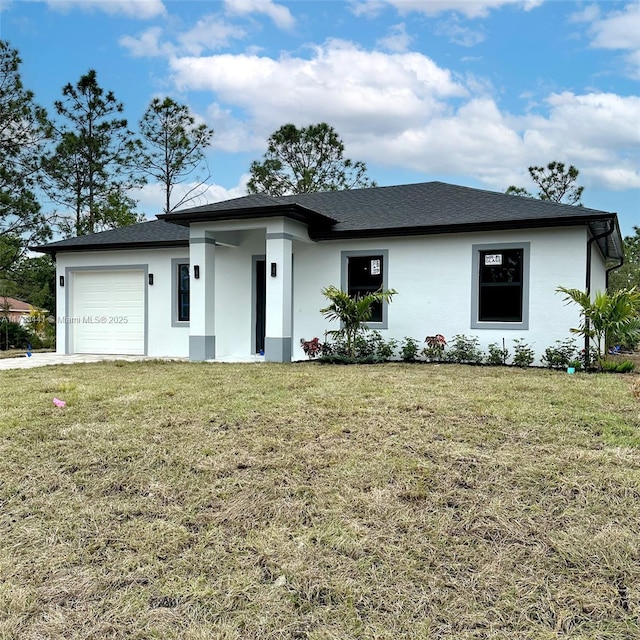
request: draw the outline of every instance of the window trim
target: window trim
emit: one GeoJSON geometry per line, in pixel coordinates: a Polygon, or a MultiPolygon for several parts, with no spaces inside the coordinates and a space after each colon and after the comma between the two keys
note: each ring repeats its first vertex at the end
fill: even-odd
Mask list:
{"type": "Polygon", "coordinates": [[[171,285],[172,289],[171,300],[171,327],[189,327],[190,323],[190,320],[179,320],[178,308],[179,290],[179,266],[184,264],[188,265],[190,270],[190,263],[189,258],[173,258],[171,261],[171,285]]]}
{"type": "MultiPolygon", "coordinates": [[[[350,257],[382,256],[382,286],[383,290],[388,290],[388,273],[389,263],[388,256],[389,252],[388,249],[367,249],[363,250],[347,250],[341,252],[341,289],[348,293],[348,261],[350,257]]],[[[383,301],[382,306],[382,322],[370,322],[366,325],[371,329],[375,330],[388,329],[388,302],[383,301]]]]}
{"type": "Polygon", "coordinates": [[[476,244],[472,245],[472,293],[471,316],[471,329],[480,329],[521,330],[529,330],[530,251],[530,242],[512,242],[508,243],[498,243],[476,244]],[[480,256],[483,251],[500,251],[520,248],[523,252],[522,277],[522,322],[504,321],[482,321],[478,319],[480,304],[480,256]]]}

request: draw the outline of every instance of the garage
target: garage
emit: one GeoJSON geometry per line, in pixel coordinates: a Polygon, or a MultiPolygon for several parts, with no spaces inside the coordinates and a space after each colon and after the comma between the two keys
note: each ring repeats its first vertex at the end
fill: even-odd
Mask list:
{"type": "Polygon", "coordinates": [[[70,317],[68,321],[70,353],[134,355],[145,355],[145,309],[146,305],[145,272],[139,269],[131,270],[79,270],[70,273],[70,317]]]}

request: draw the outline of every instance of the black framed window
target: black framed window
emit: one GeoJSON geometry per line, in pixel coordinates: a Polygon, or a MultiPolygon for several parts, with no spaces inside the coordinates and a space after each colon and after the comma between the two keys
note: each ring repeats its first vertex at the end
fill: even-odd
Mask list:
{"type": "Polygon", "coordinates": [[[177,320],[180,322],[187,322],[190,318],[190,311],[189,307],[190,299],[190,286],[189,263],[178,263],[177,267],[177,320]]]}
{"type": "Polygon", "coordinates": [[[480,250],[479,255],[478,312],[478,322],[506,322],[523,323],[524,277],[524,250],[520,248],[509,248],[511,249],[480,250]]]}
{"type": "MultiPolygon", "coordinates": [[[[384,257],[382,254],[373,254],[371,255],[352,255],[347,257],[347,290],[350,296],[355,297],[360,297],[375,292],[384,288],[384,268],[385,270],[384,257]]],[[[383,322],[383,304],[377,303],[372,306],[372,313],[371,322],[383,322]]]]}

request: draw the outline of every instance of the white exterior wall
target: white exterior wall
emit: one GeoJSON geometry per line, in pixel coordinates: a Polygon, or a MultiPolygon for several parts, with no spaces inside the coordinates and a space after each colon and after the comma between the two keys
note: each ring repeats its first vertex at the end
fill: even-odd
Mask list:
{"type": "Polygon", "coordinates": [[[240,244],[236,247],[216,246],[216,270],[215,283],[217,291],[216,300],[216,358],[245,358],[251,354],[253,333],[252,320],[252,305],[253,255],[265,256],[265,229],[244,230],[240,244]]]}
{"type": "MultiPolygon", "coordinates": [[[[216,359],[246,358],[254,353],[255,323],[254,308],[254,257],[267,258],[266,234],[284,234],[309,242],[306,227],[299,223],[282,218],[264,218],[238,221],[225,221],[214,223],[197,223],[191,225],[191,238],[206,235],[216,240],[215,257],[215,343],[216,359]]],[[[277,279],[285,276],[283,265],[279,265],[277,279]]],[[[201,277],[200,286],[206,286],[201,277]]]]}
{"type": "MultiPolygon", "coordinates": [[[[300,339],[323,338],[325,331],[337,327],[327,322],[319,311],[327,302],[320,292],[327,285],[341,286],[341,251],[387,251],[387,286],[399,291],[388,308],[388,328],[380,331],[383,337],[400,341],[408,335],[422,342],[426,336],[441,333],[449,340],[455,335],[476,336],[485,352],[490,343],[502,344],[502,338],[513,353],[513,338],[522,338],[540,357],[546,348],[570,336],[569,329],[578,323],[578,308],[563,302],[563,296],[555,292],[558,286],[585,289],[587,233],[583,227],[455,234],[391,238],[310,242],[302,225],[281,218],[192,225],[192,238],[206,233],[217,241],[214,273],[215,307],[214,333],[216,359],[245,359],[254,352],[255,295],[254,268],[256,256],[267,257],[266,233],[291,235],[293,256],[292,353],[294,361],[305,357],[300,346],[300,339]],[[500,329],[471,329],[471,310],[473,283],[472,246],[493,243],[530,243],[529,287],[529,330],[512,330],[507,323],[500,329]]],[[[74,268],[144,265],[154,276],[154,284],[147,287],[147,354],[151,356],[188,357],[190,323],[172,327],[172,286],[175,278],[171,259],[191,261],[192,299],[207,282],[193,279],[193,260],[189,260],[189,248],[58,253],[56,274],[65,276],[65,289],[57,285],[58,353],[67,353],[65,318],[74,268]]],[[[604,289],[604,263],[594,244],[592,262],[592,290],[604,289]]]]}
{"type": "MultiPolygon", "coordinates": [[[[592,269],[591,284],[591,290],[592,296],[599,292],[603,293],[606,292],[606,266],[596,242],[592,242],[591,245],[591,265],[592,269]]],[[[584,290],[585,287],[584,283],[580,288],[584,290]]]]}
{"type": "MultiPolygon", "coordinates": [[[[325,330],[338,327],[327,322],[318,311],[327,304],[320,292],[323,287],[332,284],[339,287],[341,282],[341,252],[355,250],[388,251],[388,287],[398,291],[388,309],[388,328],[380,331],[385,339],[393,338],[400,341],[408,335],[422,342],[427,335],[442,334],[449,340],[455,335],[476,336],[483,351],[493,342],[502,343],[502,338],[513,353],[513,338],[521,338],[535,351],[538,359],[547,347],[570,336],[570,328],[578,325],[577,307],[564,305],[562,294],[555,293],[557,286],[585,289],[587,232],[581,228],[562,229],[491,232],[325,242],[312,245],[295,244],[294,249],[295,262],[294,283],[294,359],[302,359],[304,355],[299,345],[301,339],[323,338],[325,330]],[[512,330],[507,322],[501,329],[471,329],[471,302],[473,287],[472,244],[519,243],[530,242],[529,330],[512,330]]],[[[592,261],[594,283],[602,281],[602,259],[592,261]]]]}
{"type": "Polygon", "coordinates": [[[82,320],[70,317],[68,306],[73,285],[73,269],[96,268],[102,270],[123,265],[133,265],[146,266],[148,273],[154,275],[154,285],[147,285],[147,355],[161,357],[186,357],[188,350],[189,327],[188,323],[178,327],[172,327],[172,281],[175,277],[172,271],[171,258],[183,258],[188,261],[188,249],[186,248],[113,251],[69,252],[56,254],[56,325],[57,331],[56,348],[58,353],[68,353],[67,337],[71,322],[82,320]],[[65,276],[65,287],[60,287],[60,276],[65,276]]]}

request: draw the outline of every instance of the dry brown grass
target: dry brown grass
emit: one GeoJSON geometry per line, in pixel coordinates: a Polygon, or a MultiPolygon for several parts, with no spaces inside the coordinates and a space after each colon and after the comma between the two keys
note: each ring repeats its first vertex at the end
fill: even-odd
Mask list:
{"type": "Polygon", "coordinates": [[[66,366],[1,373],[0,478],[0,637],[4,639],[156,638],[183,639],[553,639],[631,640],[640,636],[640,407],[630,389],[634,376],[569,374],[548,371],[398,364],[364,367],[334,367],[314,365],[208,365],[148,362],[66,366]],[[52,406],[53,395],[69,402],[63,410],[52,406]]]}

